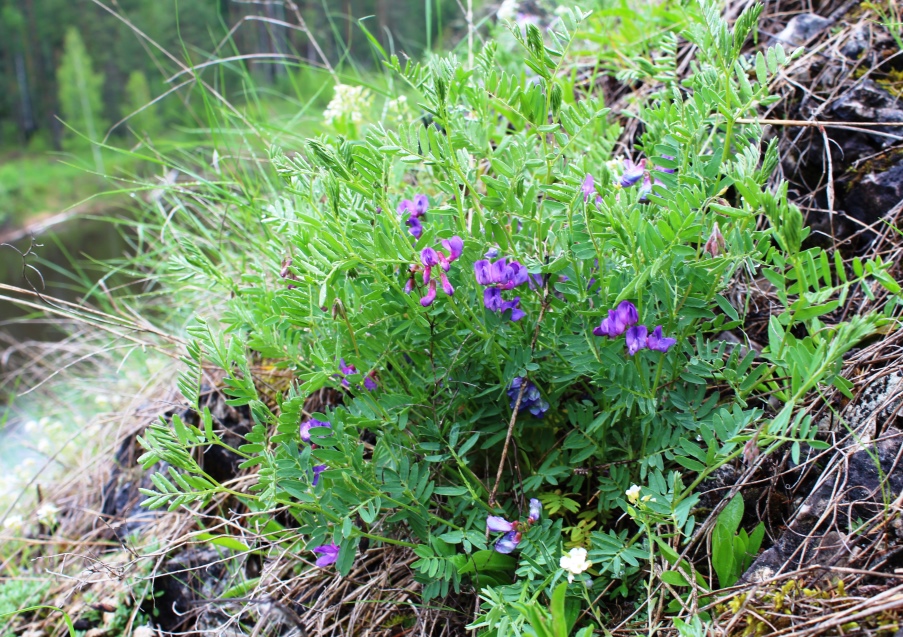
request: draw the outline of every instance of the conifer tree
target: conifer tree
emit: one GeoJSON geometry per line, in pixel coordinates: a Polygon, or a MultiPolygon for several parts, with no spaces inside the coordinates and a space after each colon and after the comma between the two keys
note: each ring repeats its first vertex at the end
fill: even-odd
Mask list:
{"type": "MultiPolygon", "coordinates": [[[[94,72],[91,59],[77,28],[71,27],[66,32],[63,55],[57,75],[60,111],[63,121],[74,131],[67,134],[67,141],[70,146],[79,144],[83,136],[92,142],[100,141],[106,128],[102,115],[102,96],[101,92],[104,80],[103,74],[94,72]]],[[[99,172],[104,171],[99,148],[92,143],[96,167],[99,172]]]]}

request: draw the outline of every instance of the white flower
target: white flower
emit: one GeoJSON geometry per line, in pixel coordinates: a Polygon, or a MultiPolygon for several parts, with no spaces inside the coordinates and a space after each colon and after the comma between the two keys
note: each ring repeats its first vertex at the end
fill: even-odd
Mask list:
{"type": "Polygon", "coordinates": [[[21,515],[9,515],[4,522],[3,525],[4,530],[14,533],[20,532],[24,526],[24,520],[21,515]]]}
{"type": "Polygon", "coordinates": [[[630,503],[636,504],[639,500],[641,489],[638,485],[634,484],[626,491],[626,495],[630,503]]]}
{"type": "Polygon", "coordinates": [[[518,13],[519,3],[517,0],[504,0],[498,10],[496,15],[499,20],[504,21],[512,21],[518,13]]]}
{"type": "Polygon", "coordinates": [[[569,584],[573,582],[575,576],[585,571],[592,566],[592,562],[587,559],[587,549],[579,547],[572,549],[566,554],[560,558],[559,564],[561,568],[568,572],[568,578],[569,584]]]}
{"type": "Polygon", "coordinates": [[[37,509],[37,516],[40,523],[46,526],[53,526],[58,522],[57,517],[59,510],[53,503],[45,502],[37,509]]]}

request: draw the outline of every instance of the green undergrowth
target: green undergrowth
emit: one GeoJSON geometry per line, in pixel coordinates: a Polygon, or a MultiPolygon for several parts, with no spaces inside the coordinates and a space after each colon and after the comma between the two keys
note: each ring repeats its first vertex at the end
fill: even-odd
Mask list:
{"type": "MultiPolygon", "coordinates": [[[[478,594],[479,614],[464,604],[477,635],[588,635],[636,610],[632,630],[652,634],[656,618],[707,605],[747,567],[765,540],[762,527],[743,528],[743,500],[725,502],[707,542],[696,532],[709,513],[700,507],[699,487],[720,468],[786,452],[793,462],[829,445],[805,408],[810,397],[831,388],[851,398],[851,383],[841,375],[845,353],[892,322],[900,288],[881,259],[844,261],[838,253],[807,245],[802,215],[775,174],[778,148],[750,118],[777,99],[769,88],[795,55],[778,45],[744,55],[763,7],[751,4],[731,25],[706,1],[640,7],[612,4],[595,14],[563,9],[545,24],[514,24],[503,39],[414,63],[373,48],[385,75],[366,86],[335,77],[318,137],[255,122],[248,114],[208,102],[209,144],[156,161],[189,177],[166,187],[135,226],[153,240],[125,268],[146,281],[139,301],[157,325],[185,337],[177,386],[196,419],[162,418],[143,431],[141,465],[153,474],[153,488],[143,489],[147,507],[195,512],[228,495],[248,513],[235,523],[267,531],[269,556],[318,560],[328,575],[348,576],[366,546],[391,545],[411,553],[422,602],[478,594]],[[577,72],[592,51],[601,52],[597,72],[649,87],[633,106],[644,126],[627,147],[619,144],[623,120],[577,72]],[[229,444],[200,395],[213,371],[231,406],[246,408],[254,425],[242,445],[229,444]],[[214,445],[236,454],[251,477],[238,486],[213,479],[198,452],[214,445]],[[893,300],[873,314],[845,311],[853,293],[871,298],[882,286],[893,300]],[[693,64],[678,78],[678,47],[684,39],[695,45],[693,64]],[[759,317],[752,289],[766,289],[771,314],[759,317]],[[682,551],[699,542],[712,554],[693,560],[682,551]],[[261,369],[283,372],[287,387],[269,383],[261,369]],[[606,41],[591,35],[601,28],[624,28],[606,41]],[[325,389],[337,400],[314,403],[325,389]]],[[[702,630],[711,617],[703,613],[675,626],[702,630]]]]}

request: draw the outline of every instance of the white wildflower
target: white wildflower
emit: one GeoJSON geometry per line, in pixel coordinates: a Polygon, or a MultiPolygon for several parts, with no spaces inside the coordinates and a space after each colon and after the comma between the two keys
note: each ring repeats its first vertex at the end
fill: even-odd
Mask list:
{"type": "Polygon", "coordinates": [[[37,516],[40,523],[46,526],[52,526],[57,523],[59,510],[52,502],[45,502],[37,509],[37,516]]]}
{"type": "Polygon", "coordinates": [[[336,84],[334,91],[334,95],[324,112],[324,120],[327,125],[333,125],[338,121],[346,120],[356,125],[363,121],[365,111],[369,110],[372,102],[372,94],[365,87],[336,84]]]}
{"type": "Polygon", "coordinates": [[[570,584],[574,581],[574,576],[582,573],[592,566],[592,562],[587,559],[587,549],[578,547],[572,549],[566,554],[560,558],[559,564],[562,569],[568,572],[568,580],[570,584]]]}
{"type": "Polygon", "coordinates": [[[516,0],[504,0],[497,11],[497,18],[502,21],[512,21],[516,17],[520,3],[516,0]]]}
{"type": "Polygon", "coordinates": [[[24,527],[24,518],[20,515],[9,515],[3,523],[3,529],[12,533],[16,533],[21,532],[24,527]]]}
{"type": "Polygon", "coordinates": [[[626,491],[626,495],[630,503],[636,504],[639,500],[641,489],[638,485],[634,484],[626,491]]]}

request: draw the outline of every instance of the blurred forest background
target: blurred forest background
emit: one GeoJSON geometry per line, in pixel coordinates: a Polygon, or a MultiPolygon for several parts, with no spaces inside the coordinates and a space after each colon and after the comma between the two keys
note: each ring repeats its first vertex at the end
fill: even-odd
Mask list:
{"type": "MultiPolygon", "coordinates": [[[[172,179],[155,158],[185,156],[191,166],[216,164],[208,143],[212,136],[234,134],[216,115],[221,107],[267,128],[285,145],[323,131],[323,110],[333,97],[335,82],[364,85],[379,93],[386,79],[377,67],[374,42],[403,61],[422,58],[427,51],[451,49],[467,36],[466,7],[470,4],[478,21],[493,17],[500,3],[463,0],[0,0],[0,245],[0,282],[67,301],[82,300],[102,276],[106,287],[123,283],[99,263],[124,258],[130,251],[127,222],[154,193],[134,190],[138,184],[172,179]]],[[[16,352],[29,352],[32,344],[66,338],[60,323],[16,304],[0,299],[0,369],[15,369],[16,352]]]]}
{"type": "Polygon", "coordinates": [[[102,174],[131,166],[109,166],[93,142],[127,146],[141,139],[179,139],[186,129],[203,125],[195,110],[202,98],[192,92],[193,78],[184,68],[192,67],[231,100],[241,101],[249,76],[258,92],[307,99],[320,93],[326,102],[332,94],[322,86],[330,77],[315,70],[329,66],[341,72],[359,74],[373,64],[372,47],[358,21],[388,50],[415,58],[431,47],[443,47],[446,37],[464,28],[464,12],[455,0],[297,0],[293,2],[241,0],[43,0],[0,0],[0,227],[21,224],[30,216],[45,214],[87,198],[102,189],[102,174]],[[223,63],[242,68],[240,73],[225,72],[223,63]]]}

